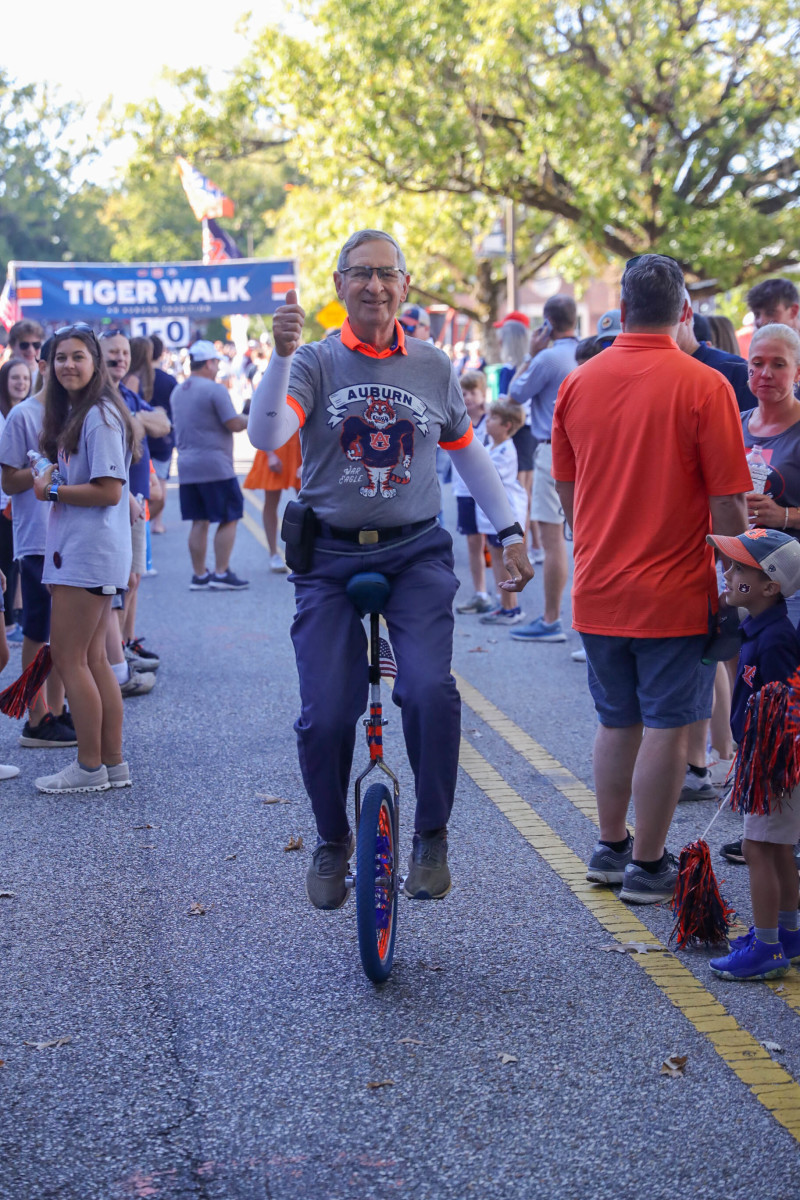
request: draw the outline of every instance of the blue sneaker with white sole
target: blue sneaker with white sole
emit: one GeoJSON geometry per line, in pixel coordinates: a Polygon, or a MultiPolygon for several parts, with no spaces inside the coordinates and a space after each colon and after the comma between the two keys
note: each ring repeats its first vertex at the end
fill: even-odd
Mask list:
{"type": "Polygon", "coordinates": [[[720,978],[730,981],[760,981],[783,977],[790,971],[790,965],[781,943],[767,944],[752,936],[747,935],[742,940],[747,943],[734,949],[726,956],[710,960],[709,965],[712,972],[720,978]]]}
{"type": "MultiPolygon", "coordinates": [[[[789,930],[779,925],[779,940],[786,958],[788,962],[793,963],[800,961],[800,930],[789,930]]],[[[739,937],[727,939],[730,951],[746,948],[755,940],[754,928],[750,927],[748,933],[739,937]]]]}
{"type": "Polygon", "coordinates": [[[543,617],[539,617],[525,626],[514,630],[510,636],[515,640],[548,643],[562,643],[566,641],[566,636],[560,619],[550,623],[545,622],[543,617]]]}

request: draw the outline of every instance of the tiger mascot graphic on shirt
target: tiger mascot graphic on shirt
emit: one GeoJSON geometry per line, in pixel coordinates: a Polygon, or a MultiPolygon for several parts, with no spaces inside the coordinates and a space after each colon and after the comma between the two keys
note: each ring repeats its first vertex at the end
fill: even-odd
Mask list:
{"type": "Polygon", "coordinates": [[[389,499],[397,496],[397,486],[407,484],[411,479],[410,466],[414,450],[414,425],[407,419],[398,420],[395,410],[387,400],[372,397],[362,415],[351,415],[344,420],[340,439],[342,448],[350,461],[362,465],[367,477],[367,483],[359,489],[361,495],[367,498],[373,497],[380,493],[381,497],[389,499]]]}

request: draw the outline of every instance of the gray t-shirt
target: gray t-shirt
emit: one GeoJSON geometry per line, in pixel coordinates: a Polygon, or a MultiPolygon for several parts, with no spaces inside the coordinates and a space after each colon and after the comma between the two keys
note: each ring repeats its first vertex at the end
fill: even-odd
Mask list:
{"type": "Polygon", "coordinates": [[[178,461],[179,484],[202,483],[229,479],[235,476],[233,460],[233,434],[223,423],[238,415],[227,390],[219,383],[197,376],[192,376],[175,388],[170,396],[178,461]]]}
{"type": "Polygon", "coordinates": [[[551,440],[554,408],[561,382],[576,368],[575,353],[577,339],[573,337],[559,337],[554,343],[535,356],[527,369],[509,384],[509,398],[523,406],[534,437],[539,441],[551,440]]]}
{"type": "Polygon", "coordinates": [[[346,323],[342,335],[332,335],[319,342],[302,346],[293,357],[288,393],[305,418],[301,428],[302,467],[300,500],[312,506],[318,517],[336,526],[353,529],[391,527],[436,517],[440,508],[440,489],[435,467],[436,443],[453,450],[471,440],[472,429],[455,372],[445,353],[415,338],[405,339],[405,350],[378,356],[361,348],[346,323]]]}
{"type": "MultiPolygon", "coordinates": [[[[11,409],[0,439],[0,465],[19,469],[29,467],[28,450],[39,450],[39,440],[44,414],[44,405],[31,396],[11,409]]],[[[44,555],[45,543],[48,513],[47,504],[38,501],[32,488],[11,497],[13,525],[14,553],[17,559],[27,555],[44,555]]]]}
{"type": "Polygon", "coordinates": [[[68,456],[59,451],[58,469],[66,484],[79,484],[102,478],[117,478],[124,486],[119,504],[103,507],[82,507],[60,503],[39,502],[49,513],[46,537],[45,559],[42,579],[44,583],[84,587],[110,586],[127,587],[131,567],[132,555],[128,478],[131,454],[126,444],[122,421],[110,404],[100,404],[91,409],[85,418],[77,450],[68,456]]]}

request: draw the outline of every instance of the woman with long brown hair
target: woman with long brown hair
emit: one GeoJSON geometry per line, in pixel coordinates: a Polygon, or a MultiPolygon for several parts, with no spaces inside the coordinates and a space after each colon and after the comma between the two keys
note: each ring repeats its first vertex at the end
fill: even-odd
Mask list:
{"type": "Polygon", "coordinates": [[[122,755],[123,704],[119,686],[106,656],[105,635],[112,596],[126,589],[131,562],[127,472],[135,446],[130,414],[106,372],[97,338],[88,325],[76,324],[57,330],[51,350],[40,446],[51,464],[35,476],[34,491],[39,500],[50,504],[43,575],[52,592],[51,655],[66,687],[78,745],[78,759],[56,775],[36,779],[36,788],[47,793],[91,792],[130,785],[130,773],[122,755]],[[61,482],[52,479],[56,464],[61,482]]]}

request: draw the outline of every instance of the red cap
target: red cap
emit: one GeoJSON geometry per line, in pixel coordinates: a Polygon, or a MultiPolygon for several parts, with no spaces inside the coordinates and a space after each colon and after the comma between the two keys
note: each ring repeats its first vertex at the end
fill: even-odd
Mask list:
{"type": "Polygon", "coordinates": [[[521,323],[527,328],[529,328],[530,322],[528,316],[517,310],[513,310],[505,315],[503,319],[494,323],[494,328],[499,328],[509,321],[516,321],[521,323]]]}

